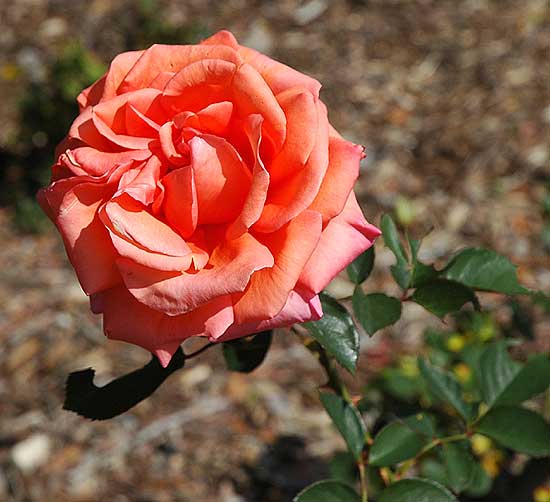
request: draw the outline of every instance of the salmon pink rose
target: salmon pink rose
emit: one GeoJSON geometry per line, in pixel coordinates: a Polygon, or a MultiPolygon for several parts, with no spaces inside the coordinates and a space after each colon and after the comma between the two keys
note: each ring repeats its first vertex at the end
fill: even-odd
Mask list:
{"type": "Polygon", "coordinates": [[[364,149],[343,139],[328,123],[326,107],[319,98],[320,83],[255,51],[239,45],[231,33],[223,30],[198,45],[155,45],[146,50],[119,54],[103,77],[79,95],[80,114],[59,147],[50,185],[39,192],[39,201],[63,237],[66,250],[94,312],[103,314],[105,335],[139,345],[156,354],[165,366],[181,342],[190,336],[205,336],[214,341],[224,341],[264,330],[320,318],[323,312],[317,295],[334,276],[371,245],[380,231],[365,221],[352,190],[364,149]]]}

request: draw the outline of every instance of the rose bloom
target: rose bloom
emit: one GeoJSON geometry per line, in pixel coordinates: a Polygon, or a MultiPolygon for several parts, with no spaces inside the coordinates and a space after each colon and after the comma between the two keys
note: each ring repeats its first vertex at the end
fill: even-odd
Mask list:
{"type": "Polygon", "coordinates": [[[58,149],[50,185],[38,193],[39,202],[62,235],[67,252],[94,312],[103,314],[104,330],[108,337],[137,344],[156,354],[165,367],[182,341],[191,336],[206,336],[212,341],[224,341],[273,328],[316,319],[323,315],[318,293],[381,233],[364,219],[352,190],[364,149],[343,139],[329,124],[326,107],[319,98],[319,82],[240,44],[231,33],[223,30],[198,45],[154,45],[148,50],[122,53],[113,60],[107,73],[79,95],[80,113],[58,149]]]}

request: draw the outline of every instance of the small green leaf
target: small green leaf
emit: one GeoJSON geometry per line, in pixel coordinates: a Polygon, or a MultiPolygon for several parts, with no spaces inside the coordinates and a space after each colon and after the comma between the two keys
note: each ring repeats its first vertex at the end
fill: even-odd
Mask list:
{"type": "Polygon", "coordinates": [[[359,335],[351,317],[346,309],[337,301],[329,295],[323,293],[320,295],[324,313],[322,318],[317,321],[304,323],[304,325],[312,337],[318,341],[345,369],[354,374],[357,362],[359,351],[359,335]]]}
{"type": "Polygon", "coordinates": [[[434,481],[426,479],[414,478],[410,478],[395,482],[384,490],[378,500],[378,502],[458,502],[454,495],[441,485],[434,481]]]}
{"type": "Polygon", "coordinates": [[[421,374],[432,393],[439,399],[449,404],[467,421],[473,419],[473,411],[472,406],[463,401],[461,387],[452,374],[448,373],[436,368],[429,364],[423,359],[419,357],[419,367],[421,374]]]}
{"type": "Polygon", "coordinates": [[[404,290],[408,289],[410,285],[411,277],[410,271],[408,269],[407,265],[402,262],[399,262],[395,265],[390,266],[390,270],[393,277],[397,284],[404,290]]]}
{"type": "Polygon", "coordinates": [[[431,265],[427,265],[418,260],[418,252],[422,241],[413,239],[409,237],[409,246],[411,251],[412,261],[412,267],[410,281],[410,287],[416,288],[426,283],[431,281],[437,277],[439,272],[431,265]]]}
{"type": "Polygon", "coordinates": [[[421,476],[437,482],[444,486],[448,486],[448,481],[445,466],[438,461],[433,458],[426,458],[420,466],[420,472],[421,476]]]}
{"type": "Polygon", "coordinates": [[[511,295],[520,294],[526,294],[530,291],[520,285],[518,280],[516,266],[506,258],[489,249],[479,248],[470,248],[462,251],[455,255],[445,268],[443,272],[446,278],[463,284],[477,290],[490,291],[498,292],[511,295]]]}
{"type": "Polygon", "coordinates": [[[473,466],[475,462],[468,450],[468,442],[454,442],[443,444],[443,457],[445,462],[447,478],[451,489],[456,493],[464,491],[471,483],[473,476],[473,466]]]}
{"type": "Polygon", "coordinates": [[[422,449],[427,444],[428,440],[423,436],[419,434],[400,421],[394,421],[383,428],[376,436],[370,450],[369,460],[369,464],[378,467],[395,465],[405,460],[415,457],[422,449]]]}
{"type": "Polygon", "coordinates": [[[538,414],[519,406],[499,406],[492,409],[481,418],[477,426],[477,431],[493,439],[502,445],[515,451],[536,457],[550,456],[550,425],[538,414]]]}
{"type": "Polygon", "coordinates": [[[398,261],[408,262],[407,254],[400,240],[396,226],[390,215],[384,214],[381,220],[381,229],[385,245],[391,250],[396,257],[398,261]]]}
{"type": "Polygon", "coordinates": [[[352,300],[353,309],[356,316],[359,321],[369,335],[373,335],[376,331],[393,324],[400,319],[402,306],[398,299],[380,293],[376,293],[365,295],[359,286],[355,288],[352,300]]]}
{"type": "Polygon", "coordinates": [[[362,453],[364,447],[366,430],[363,422],[357,410],[338,395],[330,393],[320,392],[320,399],[327,412],[331,418],[334,424],[344,439],[350,452],[355,459],[359,459],[362,453]]]}
{"type": "Polygon", "coordinates": [[[272,331],[265,331],[251,337],[237,339],[223,343],[222,348],[223,354],[228,370],[247,373],[251,372],[255,369],[263,362],[271,343],[272,335],[272,331]]]}
{"type": "Polygon", "coordinates": [[[475,304],[476,300],[474,292],[469,288],[459,283],[442,279],[436,279],[417,288],[412,296],[412,300],[414,301],[438,317],[442,318],[449,313],[458,311],[466,302],[471,302],[475,304]]]}
{"type": "Polygon", "coordinates": [[[372,246],[356,258],[347,268],[348,275],[351,281],[358,285],[365,281],[368,277],[373,269],[375,258],[375,250],[374,246],[372,246]]]}
{"type": "Polygon", "coordinates": [[[396,226],[392,218],[387,214],[382,217],[381,224],[382,233],[385,245],[391,250],[397,259],[397,263],[389,268],[395,280],[400,286],[404,290],[408,288],[410,281],[410,273],[408,269],[408,257],[399,237],[396,226]]]}
{"type": "Polygon", "coordinates": [[[360,502],[360,497],[352,487],[342,481],[336,480],[324,480],[315,483],[306,488],[293,499],[293,502],[360,502]]]}

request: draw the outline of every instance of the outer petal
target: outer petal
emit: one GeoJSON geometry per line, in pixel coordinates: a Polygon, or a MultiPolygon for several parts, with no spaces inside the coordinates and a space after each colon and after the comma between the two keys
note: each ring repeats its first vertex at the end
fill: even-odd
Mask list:
{"type": "Polygon", "coordinates": [[[237,64],[241,64],[241,59],[237,52],[229,47],[221,45],[215,46],[191,45],[167,45],[155,44],[145,51],[119,86],[118,93],[122,93],[137,89],[149,87],[151,83],[159,74],[166,71],[177,72],[193,63],[205,60],[222,60],[237,64]]]}
{"type": "Polygon", "coordinates": [[[295,286],[303,269],[316,246],[320,238],[322,226],[321,214],[311,211],[305,211],[278,231],[271,234],[262,235],[262,242],[266,244],[273,254],[275,261],[273,268],[259,271],[253,275],[249,286],[243,294],[234,295],[235,303],[234,307],[236,320],[238,324],[252,320],[265,320],[276,316],[283,308],[290,292],[295,286]]]}
{"type": "Polygon", "coordinates": [[[318,81],[287,66],[264,55],[250,48],[239,46],[239,53],[244,61],[252,65],[262,76],[270,87],[274,94],[278,94],[288,89],[295,87],[306,89],[318,98],[321,85],[318,81]]]}
{"type": "Polygon", "coordinates": [[[109,99],[114,96],[121,82],[139,58],[140,58],[144,51],[133,51],[120,54],[114,58],[110,65],[108,72],[99,80],[81,92],[77,99],[81,112],[86,106],[95,105],[104,99],[109,99]]]}
{"type": "Polygon", "coordinates": [[[94,313],[103,313],[105,335],[110,338],[124,341],[141,346],[150,351],[156,353],[163,366],[167,366],[172,355],[182,341],[192,336],[206,336],[213,340],[219,338],[233,322],[233,313],[229,296],[217,298],[185,315],[172,317],[151,309],[139,302],[123,287],[116,287],[100,293],[93,298],[94,313]]]}
{"type": "Polygon", "coordinates": [[[45,211],[55,224],[62,236],[68,256],[74,268],[83,289],[88,295],[113,286],[121,282],[120,276],[115,266],[116,253],[107,231],[98,217],[98,209],[111,194],[114,188],[100,183],[87,181],[86,178],[77,177],[61,180],[53,183],[47,188],[41,190],[38,195],[38,200],[45,211]]]}
{"type": "Polygon", "coordinates": [[[318,194],[309,209],[319,211],[323,216],[323,222],[325,223],[340,213],[343,209],[355,182],[359,175],[359,165],[360,161],[363,156],[363,147],[344,140],[331,137],[329,141],[329,167],[322,183],[318,194]]]}
{"type": "Polygon", "coordinates": [[[353,191],[349,196],[343,211],[337,216],[331,220],[323,231],[318,245],[304,269],[300,278],[299,283],[317,294],[323,290],[330,281],[354,259],[373,244],[374,239],[380,235],[380,231],[366,221],[356,200],[353,191]]]}
{"type": "Polygon", "coordinates": [[[318,296],[303,289],[297,289],[290,292],[284,307],[275,317],[261,321],[251,321],[232,325],[218,341],[226,341],[266,330],[291,326],[296,323],[301,323],[320,319],[322,315],[322,307],[318,296]]]}
{"type": "Polygon", "coordinates": [[[268,248],[261,244],[249,234],[245,234],[238,239],[223,243],[213,252],[209,262],[210,268],[206,267],[197,272],[176,274],[167,273],[141,266],[128,259],[119,259],[117,263],[127,288],[139,301],[152,308],[172,316],[187,313],[217,297],[242,291],[246,288],[253,273],[264,268],[273,266],[273,257],[268,248]]]}

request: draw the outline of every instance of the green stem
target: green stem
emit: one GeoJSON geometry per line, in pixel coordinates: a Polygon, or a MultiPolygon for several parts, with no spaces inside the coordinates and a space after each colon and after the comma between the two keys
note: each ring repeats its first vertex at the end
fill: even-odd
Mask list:
{"type": "Polygon", "coordinates": [[[468,433],[462,433],[442,438],[438,438],[433,440],[429,443],[414,457],[406,462],[404,462],[398,473],[399,477],[403,476],[420,458],[432,450],[436,447],[447,443],[464,440],[468,438],[468,433]]]}
{"type": "MultiPolygon", "coordinates": [[[[307,339],[303,343],[309,351],[316,356],[319,362],[326,372],[328,379],[327,386],[334,390],[334,392],[345,400],[349,406],[356,408],[349,391],[342,380],[338,371],[333,362],[331,357],[319,343],[311,339],[307,339]]],[[[368,492],[366,468],[365,461],[362,455],[357,461],[357,467],[359,472],[361,493],[361,502],[368,502],[368,492]]],[[[365,440],[365,444],[371,440],[370,435],[367,430],[365,440]]],[[[296,333],[299,334],[295,329],[292,330],[296,333]]]]}

